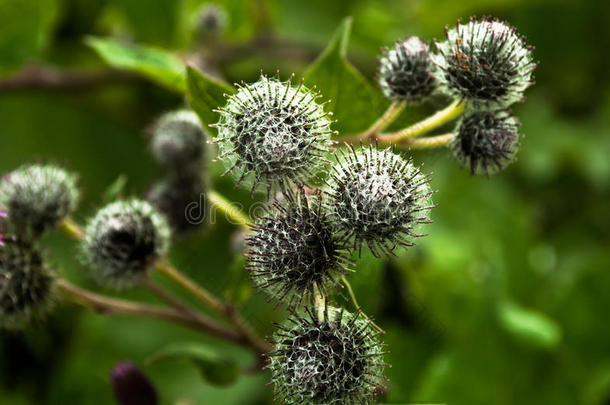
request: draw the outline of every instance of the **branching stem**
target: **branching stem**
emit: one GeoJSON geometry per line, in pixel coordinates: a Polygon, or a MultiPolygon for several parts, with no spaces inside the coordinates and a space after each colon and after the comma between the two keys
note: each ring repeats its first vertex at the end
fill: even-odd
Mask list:
{"type": "Polygon", "coordinates": [[[456,118],[464,111],[465,105],[458,100],[456,100],[448,106],[425,119],[402,130],[392,133],[382,134],[378,137],[378,141],[385,143],[399,144],[405,140],[428,132],[447,123],[456,118]]]}
{"type": "Polygon", "coordinates": [[[371,142],[377,142],[380,144],[393,144],[402,145],[407,144],[409,139],[426,133],[451,121],[459,116],[465,110],[465,105],[456,99],[447,107],[420,121],[404,129],[391,133],[372,133],[368,130],[358,135],[343,137],[337,139],[347,143],[357,144],[371,142]]]}
{"type": "Polygon", "coordinates": [[[379,133],[394,121],[397,117],[404,109],[406,105],[404,102],[394,101],[388,108],[384,114],[375,122],[371,126],[371,127],[362,133],[354,136],[355,138],[365,142],[370,139],[374,139],[379,133]]]}
{"type": "Polygon", "coordinates": [[[113,298],[95,293],[77,286],[64,279],[60,278],[55,281],[57,286],[66,299],[85,308],[104,315],[128,315],[146,318],[161,320],[173,323],[181,324],[188,327],[243,346],[250,347],[249,343],[237,332],[222,325],[202,315],[198,317],[194,317],[189,314],[175,310],[153,305],[134,302],[127,300],[113,298]]]}
{"type": "MultiPolygon", "coordinates": [[[[155,266],[156,270],[171,279],[192,295],[214,311],[222,315],[237,329],[237,333],[246,346],[253,348],[260,354],[270,351],[272,348],[268,343],[258,337],[241,317],[234,306],[229,303],[222,302],[206,289],[195,282],[166,262],[158,262],[155,266]]],[[[176,308],[180,308],[183,314],[196,321],[198,317],[203,316],[179,300],[152,283],[148,282],[144,285],[157,295],[176,308]]],[[[61,229],[71,236],[77,239],[82,239],[84,235],[83,229],[69,218],[62,222],[61,229]]]]}

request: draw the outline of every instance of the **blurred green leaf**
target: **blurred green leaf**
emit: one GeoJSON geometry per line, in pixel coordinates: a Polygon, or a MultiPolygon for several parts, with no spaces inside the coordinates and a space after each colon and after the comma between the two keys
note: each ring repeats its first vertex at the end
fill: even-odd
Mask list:
{"type": "Polygon", "coordinates": [[[500,318],[502,325],[506,331],[519,340],[529,345],[540,348],[553,348],[557,346],[561,339],[561,327],[552,319],[544,314],[534,310],[521,307],[514,302],[506,301],[500,306],[500,318]]]}
{"type": "Polygon", "coordinates": [[[38,56],[49,40],[57,16],[58,6],[56,0],[0,0],[0,74],[16,70],[30,60],[38,56]]]}
{"type": "Polygon", "coordinates": [[[118,40],[110,38],[105,38],[89,37],[85,42],[93,49],[111,66],[120,69],[131,70],[173,91],[181,92],[185,91],[184,69],[185,69],[183,62],[177,57],[170,52],[160,48],[142,45],[130,44],[122,44],[118,40]]]}
{"type": "Polygon", "coordinates": [[[140,0],[111,0],[110,2],[114,8],[116,14],[120,16],[135,39],[139,41],[167,46],[176,45],[179,39],[179,33],[181,28],[181,14],[183,7],[183,1],[169,0],[154,0],[150,2],[143,2],[140,0]]]}
{"type": "Polygon", "coordinates": [[[209,345],[197,342],[183,342],[181,343],[173,343],[155,353],[148,358],[146,362],[152,364],[160,360],[171,359],[187,359],[193,362],[205,380],[213,385],[224,386],[232,384],[236,381],[239,375],[239,369],[236,363],[231,359],[219,354],[218,350],[209,345]]]}
{"type": "MultiPolygon", "coordinates": [[[[187,70],[187,96],[192,109],[197,113],[204,125],[209,125],[217,122],[219,115],[212,110],[225,105],[226,101],[224,94],[230,94],[234,92],[233,88],[228,85],[207,76],[203,73],[188,65],[187,70]]],[[[210,132],[214,134],[217,132],[215,128],[210,128],[210,132]]]]}
{"type": "Polygon", "coordinates": [[[305,74],[305,83],[310,86],[317,86],[324,98],[331,100],[328,106],[328,110],[333,112],[333,118],[337,120],[335,127],[342,135],[359,132],[366,129],[380,117],[390,103],[382,94],[369,83],[354,66],[350,64],[346,57],[352,23],[352,18],[346,18],[341,24],[327,47],[313,64],[308,69],[305,74]]]}

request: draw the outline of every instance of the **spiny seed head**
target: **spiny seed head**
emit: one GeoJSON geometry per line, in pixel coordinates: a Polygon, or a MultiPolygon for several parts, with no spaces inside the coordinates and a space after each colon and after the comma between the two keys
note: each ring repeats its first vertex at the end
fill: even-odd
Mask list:
{"type": "Polygon", "coordinates": [[[360,249],[365,242],[374,255],[378,256],[380,251],[391,253],[397,245],[408,246],[414,245],[413,239],[418,236],[417,231],[418,225],[430,222],[428,218],[431,207],[429,180],[413,163],[388,149],[382,150],[370,147],[356,150],[352,146],[350,151],[338,154],[329,185],[330,203],[328,208],[336,225],[346,236],[353,239],[354,249],[360,249]]]}
{"type": "Polygon", "coordinates": [[[260,186],[267,187],[267,193],[276,188],[286,189],[287,185],[309,181],[326,163],[324,156],[331,146],[329,114],[324,112],[323,105],[316,102],[318,95],[300,84],[296,87],[291,85],[290,81],[281,82],[274,78],[262,76],[258,82],[240,87],[236,94],[229,96],[227,104],[224,108],[220,109],[219,134],[216,140],[220,148],[220,157],[225,161],[228,168],[227,172],[233,171],[237,175],[239,185],[242,181],[252,182],[252,193],[260,186]]]}
{"type": "Polygon", "coordinates": [[[352,314],[344,310],[326,307],[322,314],[314,314],[317,310],[309,310],[305,316],[292,315],[288,320],[272,338],[276,349],[268,354],[270,361],[268,367],[271,371],[276,394],[288,404],[373,404],[377,392],[383,388],[386,381],[383,375],[383,345],[372,328],[370,321],[361,318],[359,313],[352,314]]]}
{"type": "Polygon", "coordinates": [[[198,117],[194,112],[187,110],[179,110],[166,113],[159,118],[154,127],[151,143],[153,153],[158,162],[171,169],[183,172],[185,169],[194,168],[200,168],[205,156],[206,138],[204,131],[198,117]]]}
{"type": "Polygon", "coordinates": [[[0,206],[8,215],[8,229],[20,237],[28,239],[35,238],[54,227],[76,208],[79,196],[79,192],[76,185],[76,177],[63,169],[53,165],[27,165],[5,175],[0,183],[0,206]]]}
{"type": "Polygon", "coordinates": [[[51,272],[45,265],[42,254],[36,247],[29,242],[23,241],[13,237],[6,237],[0,247],[0,327],[15,329],[21,328],[34,319],[44,317],[52,307],[54,294],[54,278],[51,272]]]}
{"type": "Polygon", "coordinates": [[[228,25],[228,16],[224,8],[216,4],[209,3],[202,6],[198,13],[198,29],[200,36],[204,39],[215,36],[222,33],[228,25]]]}
{"type": "Polygon", "coordinates": [[[468,166],[471,174],[483,174],[487,175],[503,169],[515,160],[515,156],[519,146],[520,131],[519,130],[520,124],[516,117],[511,115],[508,110],[497,110],[493,111],[477,111],[466,114],[458,123],[456,129],[456,135],[451,145],[451,149],[456,159],[464,166],[468,166]]]}
{"type": "Polygon", "coordinates": [[[386,97],[392,100],[403,101],[410,103],[418,103],[431,94],[435,89],[437,84],[434,74],[435,66],[431,59],[428,45],[418,37],[412,36],[396,43],[392,48],[386,49],[380,59],[377,80],[381,89],[386,97]]]}
{"type": "Polygon", "coordinates": [[[134,200],[114,202],[101,209],[89,222],[86,228],[83,250],[85,257],[93,272],[93,276],[99,283],[120,289],[135,285],[145,277],[149,268],[168,251],[170,231],[165,217],[146,201],[134,200]]]}
{"type": "Polygon", "coordinates": [[[205,223],[205,219],[207,219],[208,205],[206,194],[207,189],[205,181],[200,175],[191,174],[177,176],[171,175],[155,184],[148,194],[147,200],[161,212],[165,214],[171,226],[174,231],[180,233],[200,228],[205,223]]]}
{"type": "Polygon", "coordinates": [[[312,302],[315,285],[324,296],[330,285],[336,283],[335,279],[346,271],[349,261],[349,254],[343,247],[343,243],[333,232],[333,225],[323,209],[320,194],[307,195],[302,188],[295,193],[287,191],[281,200],[277,200],[255,224],[252,234],[246,240],[246,254],[249,263],[248,267],[256,285],[267,292],[271,297],[280,301],[287,301],[289,305],[299,304],[303,301],[312,302]]]}
{"type": "Polygon", "coordinates": [[[438,76],[446,93],[451,96],[471,104],[478,108],[502,108],[522,100],[524,91],[533,83],[533,72],[536,66],[532,54],[533,48],[527,45],[523,37],[519,35],[513,27],[497,20],[483,19],[479,21],[472,18],[465,26],[458,22],[457,27],[446,31],[447,41],[436,44],[440,54],[433,56],[441,72],[438,76]]]}

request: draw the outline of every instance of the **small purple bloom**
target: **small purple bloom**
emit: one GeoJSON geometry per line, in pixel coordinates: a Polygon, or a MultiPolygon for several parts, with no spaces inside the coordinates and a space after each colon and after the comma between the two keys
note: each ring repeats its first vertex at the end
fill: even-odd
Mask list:
{"type": "Polygon", "coordinates": [[[151,381],[132,362],[119,362],[113,369],[111,373],[111,380],[117,404],[122,405],[158,405],[157,392],[151,381]]]}

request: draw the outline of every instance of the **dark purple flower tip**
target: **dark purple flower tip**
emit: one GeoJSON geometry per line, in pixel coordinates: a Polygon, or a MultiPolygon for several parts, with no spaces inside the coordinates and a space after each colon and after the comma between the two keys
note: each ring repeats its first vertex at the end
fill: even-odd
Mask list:
{"type": "MultiPolygon", "coordinates": [[[[3,233],[3,228],[1,223],[0,226],[0,246],[4,246],[5,245],[4,241],[5,239],[3,233]]],[[[4,211],[0,210],[0,219],[7,218],[8,214],[4,211]]]]}
{"type": "Polygon", "coordinates": [[[111,373],[111,380],[116,400],[119,405],[157,405],[158,401],[156,389],[150,380],[133,363],[127,361],[118,363],[113,369],[111,373]]]}

